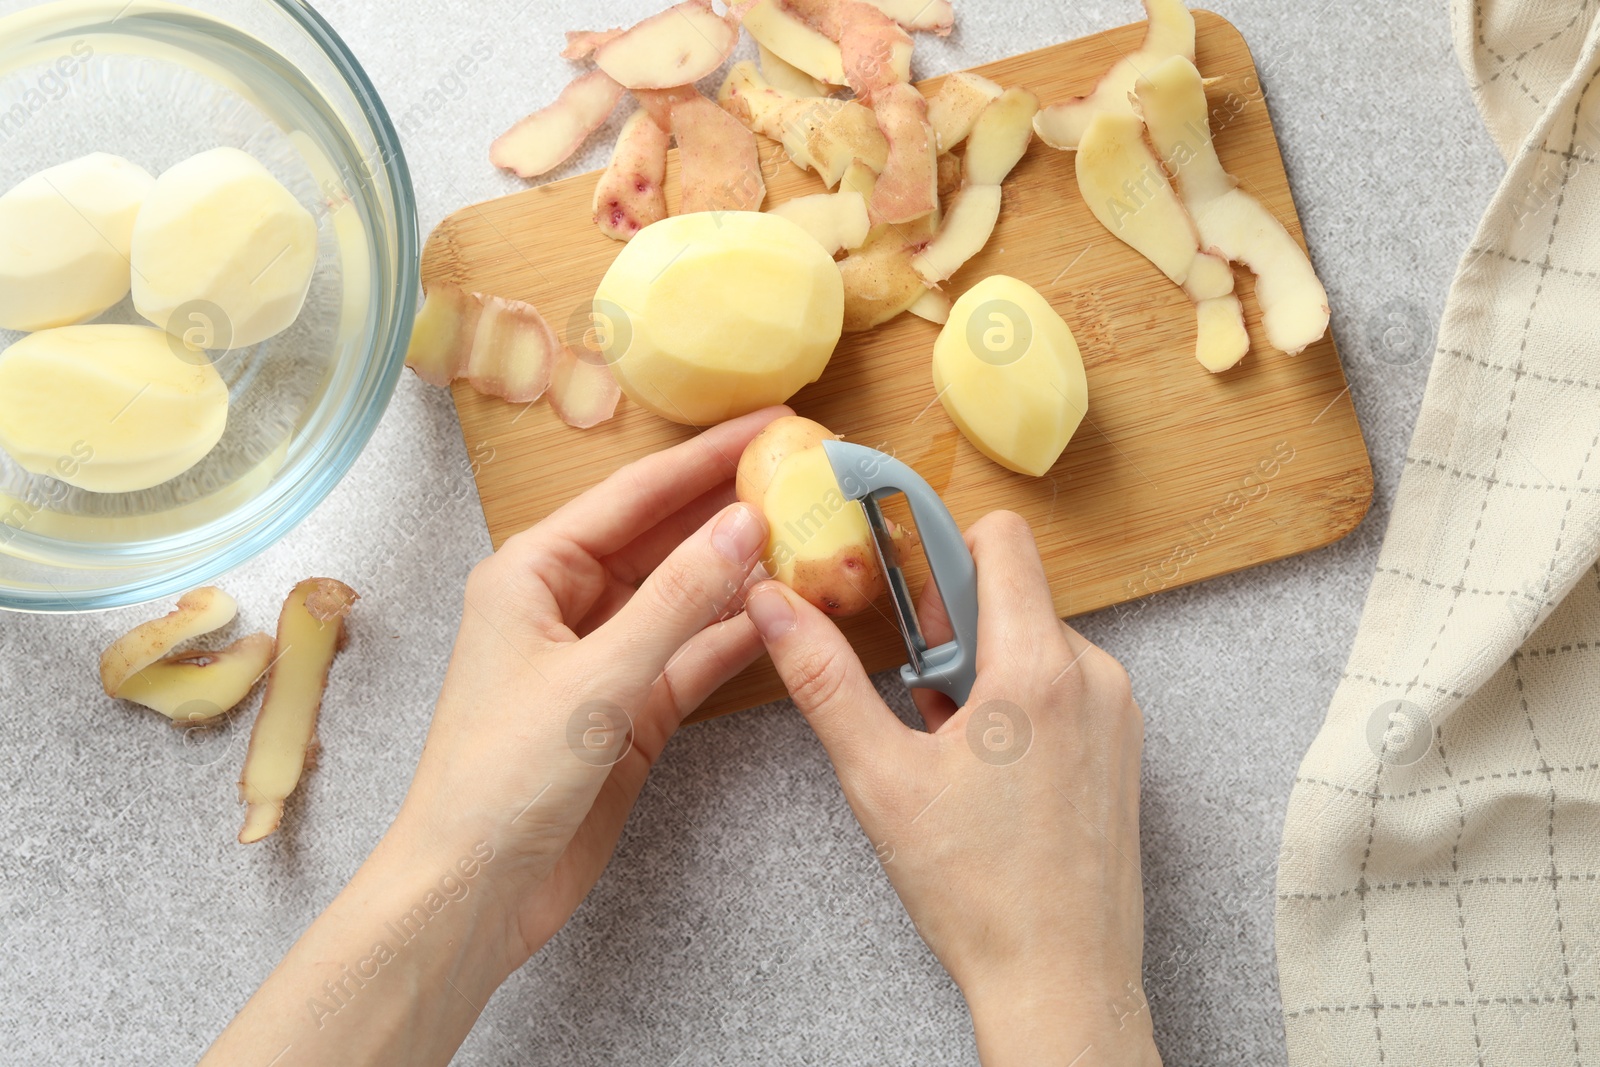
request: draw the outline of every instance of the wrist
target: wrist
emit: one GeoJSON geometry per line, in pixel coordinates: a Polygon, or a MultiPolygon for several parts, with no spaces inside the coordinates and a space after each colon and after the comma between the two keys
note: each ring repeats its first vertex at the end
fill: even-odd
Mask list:
{"type": "Polygon", "coordinates": [[[1154,1043],[1149,1008],[1141,987],[1130,982],[1129,987],[1110,993],[1077,990],[1070,993],[1032,987],[1021,991],[997,986],[965,991],[983,1067],[1008,1067],[1012,1065],[1069,1064],[1080,1067],[1160,1067],[1161,1061],[1154,1043]]]}
{"type": "Polygon", "coordinates": [[[348,887],[379,922],[384,942],[399,953],[424,944],[433,955],[446,945],[459,957],[456,967],[490,992],[527,960],[516,932],[515,910],[501,890],[493,869],[505,859],[489,839],[454,842],[433,841],[397,820],[348,887]]]}

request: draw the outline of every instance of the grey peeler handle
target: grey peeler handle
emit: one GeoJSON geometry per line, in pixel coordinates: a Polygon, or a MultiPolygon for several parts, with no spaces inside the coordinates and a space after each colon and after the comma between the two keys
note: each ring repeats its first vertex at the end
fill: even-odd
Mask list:
{"type": "Polygon", "coordinates": [[[955,635],[949,643],[927,650],[904,581],[893,558],[880,549],[885,567],[896,572],[889,575],[900,623],[912,660],[900,670],[907,687],[932,689],[947,694],[959,705],[966,703],[976,679],[978,609],[975,565],[960,530],[942,499],[919,474],[902,462],[878,450],[842,441],[827,441],[823,445],[844,496],[867,507],[870,520],[877,511],[877,500],[902,493],[907,499],[934,579],[955,635]]]}

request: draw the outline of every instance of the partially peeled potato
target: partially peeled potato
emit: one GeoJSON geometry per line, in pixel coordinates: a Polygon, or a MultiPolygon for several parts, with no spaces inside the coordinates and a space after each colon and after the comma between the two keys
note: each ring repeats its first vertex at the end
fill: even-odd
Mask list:
{"type": "Polygon", "coordinates": [[[737,498],[762,511],[769,525],[769,543],[763,561],[770,574],[827,614],[840,617],[864,613],[887,588],[864,510],[842,493],[822,443],[840,438],[819,423],[799,416],[786,416],[771,422],[749,445],[741,458],[736,477],[737,498]]]}

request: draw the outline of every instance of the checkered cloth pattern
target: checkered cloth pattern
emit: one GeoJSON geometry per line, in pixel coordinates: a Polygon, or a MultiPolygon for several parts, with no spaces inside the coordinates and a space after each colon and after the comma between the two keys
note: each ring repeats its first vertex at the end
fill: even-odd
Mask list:
{"type": "MultiPolygon", "coordinates": [[[[1276,943],[1291,1065],[1600,1065],[1600,565],[1600,89],[1600,0],[1456,0],[1453,19],[1458,54],[1509,169],[1456,276],[1395,508],[1349,664],[1321,732],[1303,762],[1291,797],[1279,867],[1276,943]]],[[[1376,224],[1406,204],[1373,205],[1376,224]]]]}

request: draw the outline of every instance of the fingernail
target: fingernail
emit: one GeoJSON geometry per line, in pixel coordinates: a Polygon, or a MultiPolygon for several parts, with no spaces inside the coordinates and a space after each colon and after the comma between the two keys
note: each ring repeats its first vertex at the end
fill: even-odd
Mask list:
{"type": "Polygon", "coordinates": [[[746,612],[765,642],[773,642],[785,636],[795,628],[796,616],[786,597],[778,590],[768,587],[762,587],[752,592],[746,604],[746,612]]]}
{"type": "Polygon", "coordinates": [[[757,521],[752,510],[747,505],[737,504],[728,509],[715,524],[711,536],[712,543],[718,553],[731,563],[744,564],[764,546],[765,532],[757,521]]]}

